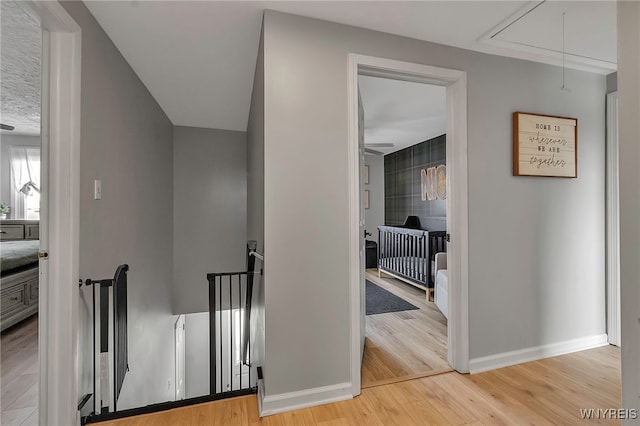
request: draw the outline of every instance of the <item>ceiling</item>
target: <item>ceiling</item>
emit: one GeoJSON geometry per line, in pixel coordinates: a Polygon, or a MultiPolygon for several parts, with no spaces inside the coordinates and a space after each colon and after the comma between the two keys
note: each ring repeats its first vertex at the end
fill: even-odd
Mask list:
{"type": "Polygon", "coordinates": [[[358,84],[362,100],[364,115],[364,132],[365,146],[383,154],[394,152],[446,133],[446,88],[427,84],[365,76],[358,76],[358,84]],[[375,144],[394,144],[390,147],[384,146],[375,146],[375,144]]]}
{"type": "MultiPolygon", "coordinates": [[[[614,1],[392,1],[87,1],[87,6],[171,120],[176,125],[246,131],[262,14],[265,8],[332,21],[478,51],[562,65],[562,12],[566,13],[565,62],[568,67],[606,74],[616,70],[616,6],[614,1]]],[[[3,73],[3,107],[10,94],[22,119],[35,129],[33,110],[39,110],[39,101],[32,95],[39,82],[39,63],[33,65],[40,47],[13,47],[9,44],[26,40],[22,24],[5,23],[5,6],[8,2],[2,1],[2,66],[9,64],[27,85],[14,78],[11,88],[3,73]],[[4,59],[13,51],[13,58],[4,59]]]]}
{"type": "Polygon", "coordinates": [[[567,9],[566,50],[576,54],[577,61],[567,61],[568,66],[608,73],[615,70],[616,25],[616,2],[443,1],[439,2],[370,1],[199,2],[90,1],[87,5],[174,124],[246,131],[262,14],[264,9],[272,9],[489,53],[525,58],[556,64],[561,63],[556,50],[561,49],[562,35],[557,24],[562,10],[567,9]],[[580,62],[580,57],[597,58],[600,62],[591,60],[586,64],[580,62]],[[509,26],[494,37],[495,33],[509,26]]]}
{"type": "Polygon", "coordinates": [[[15,2],[0,1],[0,122],[16,127],[13,131],[9,132],[3,130],[2,133],[40,135],[40,85],[41,31],[38,23],[26,13],[22,7],[15,2]]]}

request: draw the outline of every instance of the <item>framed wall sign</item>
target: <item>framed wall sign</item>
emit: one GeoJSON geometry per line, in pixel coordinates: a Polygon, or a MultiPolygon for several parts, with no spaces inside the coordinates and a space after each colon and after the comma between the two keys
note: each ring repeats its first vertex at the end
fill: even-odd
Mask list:
{"type": "Polygon", "coordinates": [[[513,176],[535,176],[577,178],[577,119],[573,118],[518,112],[513,112],[513,176]]]}

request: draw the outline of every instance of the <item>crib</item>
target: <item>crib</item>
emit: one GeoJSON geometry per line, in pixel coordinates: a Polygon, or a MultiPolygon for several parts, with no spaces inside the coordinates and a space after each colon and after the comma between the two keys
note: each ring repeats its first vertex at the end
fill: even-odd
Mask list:
{"type": "Polygon", "coordinates": [[[386,274],[422,289],[426,291],[427,300],[432,300],[434,285],[434,278],[432,274],[434,257],[437,252],[446,252],[446,231],[431,231],[419,229],[409,229],[404,227],[378,226],[379,235],[378,242],[378,268],[379,276],[386,274]]]}

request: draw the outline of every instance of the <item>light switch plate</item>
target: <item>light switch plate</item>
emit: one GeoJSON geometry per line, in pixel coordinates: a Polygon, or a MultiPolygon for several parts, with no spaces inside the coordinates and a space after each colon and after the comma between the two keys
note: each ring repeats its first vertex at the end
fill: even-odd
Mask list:
{"type": "Polygon", "coordinates": [[[100,200],[102,196],[101,180],[94,180],[94,199],[96,200],[100,200]]]}

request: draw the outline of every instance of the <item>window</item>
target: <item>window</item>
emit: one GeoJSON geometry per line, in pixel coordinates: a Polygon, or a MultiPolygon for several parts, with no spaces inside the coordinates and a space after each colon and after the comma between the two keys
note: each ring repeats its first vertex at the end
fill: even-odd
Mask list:
{"type": "Polygon", "coordinates": [[[13,189],[12,194],[12,208],[11,217],[16,219],[39,220],[40,212],[40,147],[19,147],[13,146],[9,148],[11,171],[11,180],[13,189]]]}

